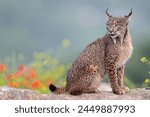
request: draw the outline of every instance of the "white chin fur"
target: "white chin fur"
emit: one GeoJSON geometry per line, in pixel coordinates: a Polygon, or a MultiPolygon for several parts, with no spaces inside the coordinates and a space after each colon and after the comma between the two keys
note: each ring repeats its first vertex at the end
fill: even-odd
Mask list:
{"type": "Polygon", "coordinates": [[[113,36],[109,33],[114,44],[116,44],[116,41],[117,35],[113,35],[113,36]]]}
{"type": "Polygon", "coordinates": [[[116,36],[111,36],[112,40],[114,43],[115,45],[116,43],[116,36]]]}
{"type": "Polygon", "coordinates": [[[116,39],[120,39],[118,40],[122,43],[121,44],[123,43],[123,38],[124,36],[123,35],[119,33],[114,35],[111,35],[114,33],[109,33],[115,45],[116,43],[116,39]]]}

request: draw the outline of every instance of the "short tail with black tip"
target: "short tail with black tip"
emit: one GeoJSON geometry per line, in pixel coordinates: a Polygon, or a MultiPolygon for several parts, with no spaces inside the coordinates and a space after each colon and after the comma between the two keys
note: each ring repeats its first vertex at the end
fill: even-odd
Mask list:
{"type": "Polygon", "coordinates": [[[65,93],[66,92],[66,88],[65,87],[61,88],[57,88],[55,85],[51,84],[49,86],[49,90],[54,93],[58,94],[65,93]]]}

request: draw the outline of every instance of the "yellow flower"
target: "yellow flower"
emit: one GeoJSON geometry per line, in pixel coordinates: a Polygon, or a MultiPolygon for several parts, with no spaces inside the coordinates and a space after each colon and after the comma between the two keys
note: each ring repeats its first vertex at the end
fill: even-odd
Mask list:
{"type": "Polygon", "coordinates": [[[62,41],[62,45],[64,48],[68,48],[70,46],[71,42],[69,39],[65,39],[62,41]]]}
{"type": "Polygon", "coordinates": [[[147,62],[147,58],[146,57],[142,57],[140,60],[141,62],[146,63],[147,62]]]}
{"type": "Polygon", "coordinates": [[[145,81],[143,81],[147,84],[150,83],[150,80],[149,79],[145,79],[145,81]]]}

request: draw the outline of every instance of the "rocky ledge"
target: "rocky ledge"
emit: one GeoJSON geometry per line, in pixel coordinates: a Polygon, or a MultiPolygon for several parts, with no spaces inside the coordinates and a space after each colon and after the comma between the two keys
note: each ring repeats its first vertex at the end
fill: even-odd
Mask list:
{"type": "Polygon", "coordinates": [[[102,91],[99,93],[87,94],[83,94],[78,96],[74,96],[67,94],[59,94],[61,95],[49,93],[50,94],[40,94],[36,92],[31,90],[19,89],[4,87],[0,87],[0,100],[140,100],[149,100],[150,98],[150,88],[143,88],[131,89],[130,92],[123,95],[116,95],[114,94],[110,91],[102,91]]]}

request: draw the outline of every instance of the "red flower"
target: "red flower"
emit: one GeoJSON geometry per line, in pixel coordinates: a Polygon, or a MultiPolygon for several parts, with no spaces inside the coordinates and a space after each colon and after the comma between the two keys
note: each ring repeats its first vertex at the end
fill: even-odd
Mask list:
{"type": "Polygon", "coordinates": [[[25,67],[23,64],[20,64],[18,67],[18,71],[25,71],[26,68],[25,67]]]}
{"type": "Polygon", "coordinates": [[[36,78],[37,76],[35,71],[33,70],[35,69],[29,68],[29,74],[31,78],[36,78]]]}
{"type": "Polygon", "coordinates": [[[33,79],[37,78],[37,75],[35,70],[31,68],[30,69],[29,67],[28,72],[26,76],[26,79],[29,80],[29,79],[33,79]]]}
{"type": "Polygon", "coordinates": [[[15,77],[19,77],[23,75],[26,69],[24,65],[20,64],[18,67],[18,69],[15,73],[15,75],[14,73],[15,77]]]}
{"type": "Polygon", "coordinates": [[[22,71],[19,71],[15,72],[14,76],[17,77],[18,77],[22,76],[24,72],[22,71]]]}
{"type": "Polygon", "coordinates": [[[36,89],[40,87],[41,83],[39,80],[34,80],[36,81],[33,81],[32,85],[32,89],[36,89]]]}
{"type": "Polygon", "coordinates": [[[5,72],[7,68],[5,64],[0,64],[0,72],[5,72]]]}

